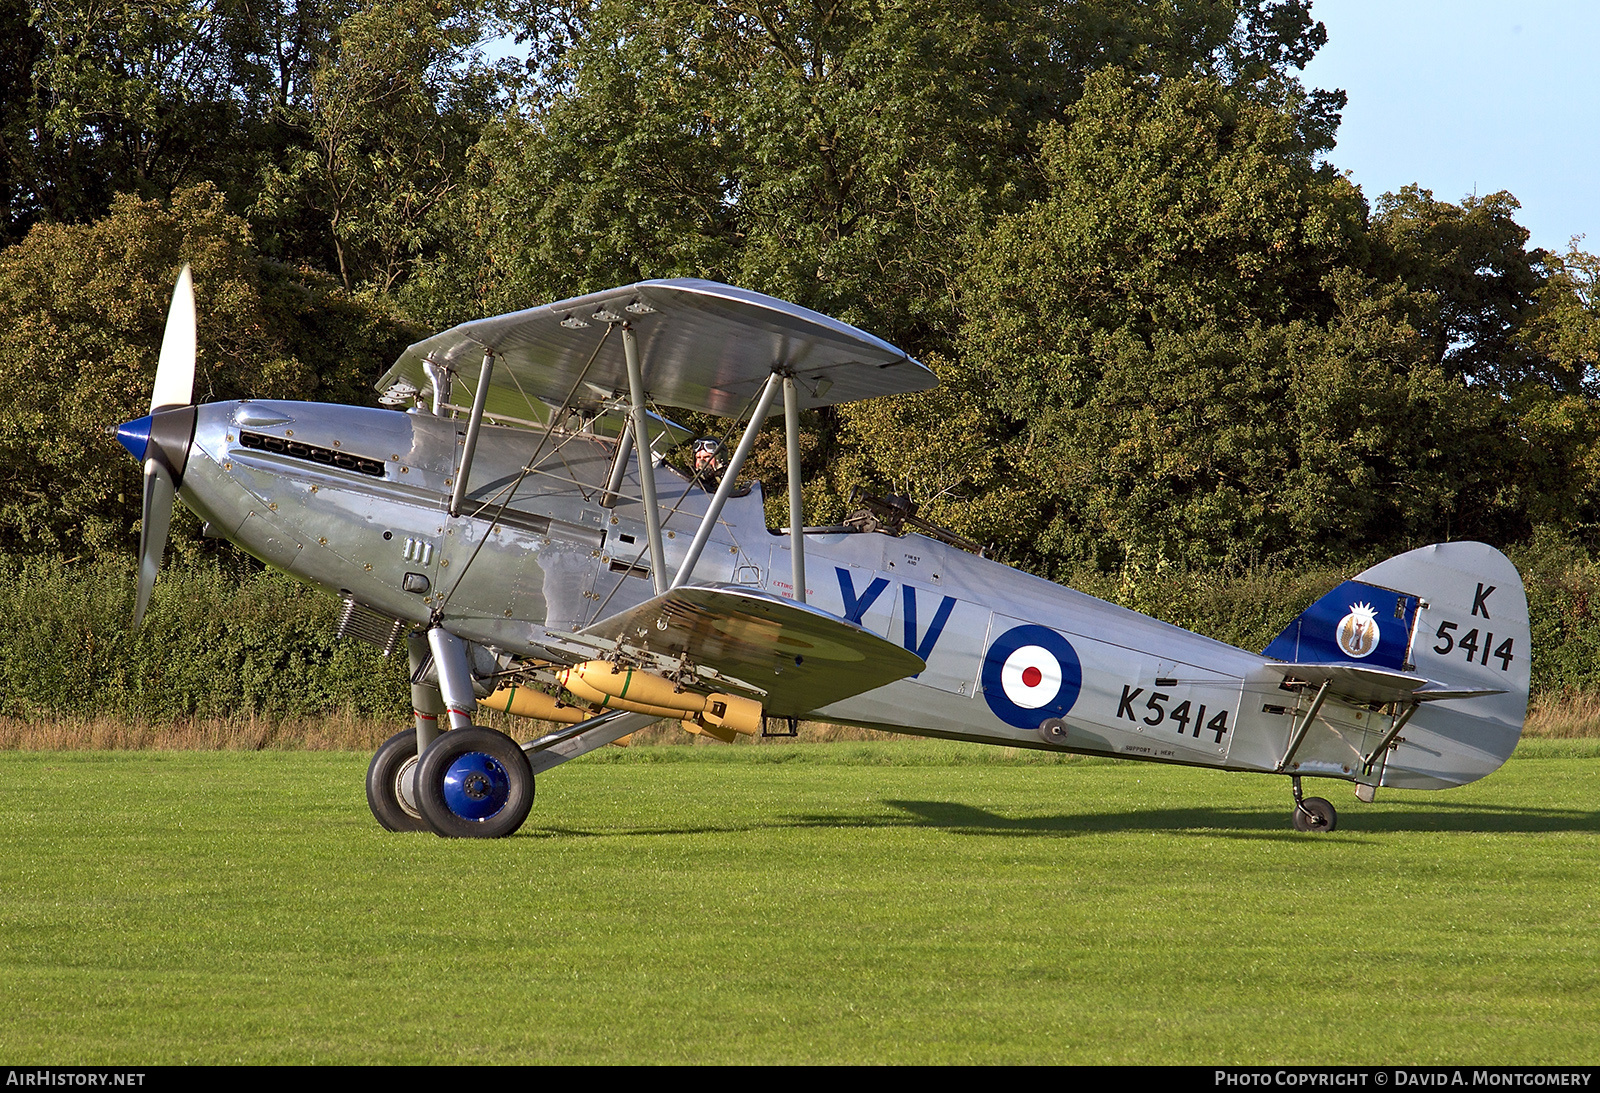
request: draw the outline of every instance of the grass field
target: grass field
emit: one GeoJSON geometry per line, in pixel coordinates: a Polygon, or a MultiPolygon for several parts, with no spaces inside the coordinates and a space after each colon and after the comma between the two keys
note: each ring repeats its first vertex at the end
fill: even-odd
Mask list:
{"type": "Polygon", "coordinates": [[[1529,741],[1499,774],[1455,792],[1390,794],[1360,806],[1342,784],[1309,782],[1341,808],[1341,829],[1323,837],[1292,832],[1286,780],[1020,753],[926,741],[721,748],[650,747],[600,753],[542,776],[533,817],[516,838],[485,843],[381,832],[361,795],[366,754],[330,751],[0,752],[0,1058],[9,1063],[354,1062],[624,1062],[1593,1063],[1600,1054],[1600,741],[1529,741]]]}

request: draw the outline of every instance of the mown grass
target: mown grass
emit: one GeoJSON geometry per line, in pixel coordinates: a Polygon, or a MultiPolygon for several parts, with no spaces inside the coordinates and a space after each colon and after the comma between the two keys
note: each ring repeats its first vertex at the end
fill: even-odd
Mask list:
{"type": "Polygon", "coordinates": [[[541,777],[533,818],[516,838],[486,843],[380,832],[361,795],[365,755],[334,751],[0,752],[0,997],[0,1057],[32,1063],[293,1062],[624,1062],[1585,1063],[1600,1049],[1600,911],[1595,894],[1600,832],[1594,801],[1600,742],[1529,740],[1499,774],[1450,793],[1391,793],[1359,806],[1341,784],[1319,786],[1341,806],[1340,830],[1317,838],[1291,832],[1284,780],[917,741],[606,750],[541,777]]]}

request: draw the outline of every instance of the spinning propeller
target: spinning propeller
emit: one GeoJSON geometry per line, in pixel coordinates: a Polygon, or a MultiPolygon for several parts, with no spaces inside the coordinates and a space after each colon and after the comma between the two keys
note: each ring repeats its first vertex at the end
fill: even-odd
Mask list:
{"type": "Polygon", "coordinates": [[[196,413],[192,400],[196,353],[196,316],[190,268],[184,265],[174,291],[155,378],[149,415],[117,427],[117,439],[143,466],[142,532],[139,553],[139,577],[133,624],[136,630],[142,621],[165,550],[176,492],[181,483],[195,429],[196,413]]]}

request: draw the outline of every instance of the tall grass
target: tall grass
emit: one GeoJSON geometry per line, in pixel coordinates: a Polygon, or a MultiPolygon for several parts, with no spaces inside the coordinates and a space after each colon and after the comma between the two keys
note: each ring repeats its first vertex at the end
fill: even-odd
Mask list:
{"type": "Polygon", "coordinates": [[[0,716],[0,750],[148,750],[237,751],[283,750],[310,751],[371,751],[401,727],[401,721],[364,718],[345,711],[320,718],[277,718],[248,714],[227,718],[185,718],[156,721],[107,715],[89,716],[61,715],[30,719],[0,716]]]}
{"type": "Polygon", "coordinates": [[[1572,695],[1553,694],[1540,697],[1532,703],[1524,729],[1524,737],[1563,739],[1600,737],[1600,694],[1588,692],[1572,695]]]}
{"type": "MultiPolygon", "coordinates": [[[[105,715],[52,715],[30,718],[0,716],[0,750],[76,750],[315,751],[338,750],[371,751],[390,736],[411,724],[409,718],[379,719],[342,711],[319,717],[272,717],[249,714],[223,718],[187,718],[156,720],[105,715]]],[[[796,737],[737,737],[736,746],[780,746],[787,743],[884,742],[905,737],[885,732],[817,722],[802,722],[796,737]]],[[[642,747],[657,745],[711,746],[716,743],[706,736],[689,734],[674,720],[636,731],[625,746],[642,747]]],[[[478,722],[505,732],[519,740],[530,740],[560,726],[479,710],[478,722]]]]}

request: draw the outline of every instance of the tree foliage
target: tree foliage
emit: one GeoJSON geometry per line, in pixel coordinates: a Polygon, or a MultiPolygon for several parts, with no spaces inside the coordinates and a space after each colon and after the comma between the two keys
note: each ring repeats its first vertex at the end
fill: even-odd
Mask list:
{"type": "Polygon", "coordinates": [[[496,96],[499,84],[493,71],[473,63],[481,26],[470,10],[465,15],[444,0],[399,0],[372,4],[340,25],[336,52],[326,55],[310,75],[308,102],[289,114],[306,142],[264,169],[265,187],[256,213],[281,223],[309,213],[325,222],[338,275],[348,290],[365,283],[386,294],[454,227],[448,217],[469,149],[496,96]]]}
{"type": "Polygon", "coordinates": [[[1566,255],[1543,253],[1543,274],[1533,295],[1531,314],[1526,313],[1513,334],[1519,350],[1541,363],[1546,380],[1559,390],[1594,397],[1600,394],[1600,257],[1581,251],[1574,239],[1566,255]]]}
{"type": "Polygon", "coordinates": [[[1379,251],[1374,264],[1398,277],[1419,294],[1417,322],[1432,359],[1456,377],[1505,389],[1524,378],[1551,379],[1537,374],[1538,362],[1525,354],[1515,335],[1539,291],[1541,280],[1537,267],[1544,253],[1525,249],[1529,233],[1512,218],[1520,203],[1503,191],[1483,198],[1468,196],[1459,206],[1436,200],[1431,191],[1412,185],[1378,200],[1372,234],[1379,251]]]}
{"type": "MultiPolygon", "coordinates": [[[[819,522],[844,516],[851,488],[911,490],[929,515],[1051,576],[1338,564],[1444,537],[1514,543],[1545,527],[1586,542],[1600,525],[1600,317],[1593,255],[1530,250],[1510,193],[1445,202],[1418,184],[1371,202],[1329,162],[1343,93],[1305,88],[1296,75],[1327,39],[1307,0],[1093,0],[1042,6],[1015,0],[505,0],[461,7],[438,0],[159,0],[130,6],[51,0],[0,7],[0,181],[8,205],[0,229],[0,444],[12,488],[0,504],[0,551],[102,552],[127,544],[135,470],[99,428],[142,412],[171,277],[183,260],[195,263],[202,313],[202,397],[274,393],[353,401],[409,335],[402,314],[436,326],[651,276],[706,276],[773,293],[861,325],[931,363],[945,383],[922,397],[805,415],[808,514],[819,522]],[[520,63],[484,61],[482,39],[511,32],[520,63]]],[[[754,455],[774,523],[787,519],[782,446],[768,441],[754,455]]]]}
{"type": "MultiPolygon", "coordinates": [[[[855,321],[922,352],[949,339],[956,259],[967,237],[999,213],[1017,208],[1037,189],[1032,132],[1071,105],[1089,73],[1110,61],[1166,76],[1200,67],[1282,85],[1281,66],[1307,57],[1322,40],[1303,3],[1145,3],[1122,0],[1048,6],[1005,0],[879,4],[857,0],[781,3],[604,0],[598,3],[533,3],[523,10],[536,44],[524,110],[488,132],[480,152],[474,225],[481,274],[472,303],[483,308],[561,296],[643,277],[690,273],[722,277],[855,321]]],[[[1325,126],[1330,102],[1302,97],[1306,127],[1325,126]]]]}
{"type": "Polygon", "coordinates": [[[1337,561],[1453,536],[1513,541],[1574,497],[1552,471],[1589,442],[1593,405],[1559,402],[1560,392],[1534,383],[1507,401],[1514,345],[1507,335],[1528,309],[1526,234],[1508,220],[1506,198],[1431,210],[1438,229],[1400,256],[1394,210],[1415,207],[1422,194],[1401,195],[1370,230],[1361,194],[1314,155],[1315,147],[1284,105],[1204,76],[1155,81],[1110,68],[1094,76],[1067,122],[1044,130],[1039,157],[1048,190],[1025,209],[1001,216],[966,270],[957,352],[937,360],[945,388],[928,396],[853,412],[852,434],[880,475],[920,484],[937,517],[1038,570],[1064,575],[1083,567],[1216,566],[1337,561]]]}

